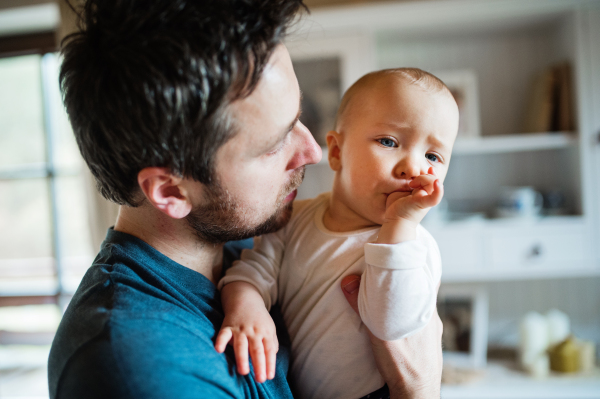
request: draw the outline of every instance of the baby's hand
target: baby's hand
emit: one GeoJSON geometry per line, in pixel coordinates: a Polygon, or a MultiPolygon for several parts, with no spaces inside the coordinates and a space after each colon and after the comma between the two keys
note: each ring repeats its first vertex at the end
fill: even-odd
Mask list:
{"type": "Polygon", "coordinates": [[[263,306],[254,308],[246,307],[238,311],[226,314],[223,324],[216,338],[215,347],[219,353],[223,353],[230,340],[234,349],[238,372],[246,376],[249,372],[248,352],[249,352],[254,366],[256,381],[260,383],[264,382],[268,379],[273,379],[275,375],[276,354],[278,350],[278,342],[274,323],[267,309],[263,306]]]}
{"type": "Polygon", "coordinates": [[[438,204],[441,200],[443,196],[443,187],[441,183],[434,174],[432,166],[426,174],[418,176],[411,181],[409,185],[413,190],[411,194],[407,196],[403,193],[393,193],[388,196],[386,205],[385,222],[391,222],[401,220],[405,220],[416,224],[420,223],[430,208],[438,204]]]}
{"type": "Polygon", "coordinates": [[[443,196],[443,187],[441,183],[434,174],[433,168],[430,168],[427,174],[420,175],[413,179],[409,185],[413,190],[411,194],[407,196],[406,193],[396,192],[389,195],[386,202],[386,210],[383,223],[378,236],[377,243],[386,244],[395,244],[406,241],[415,239],[417,227],[430,208],[438,204],[441,200],[443,196]]]}

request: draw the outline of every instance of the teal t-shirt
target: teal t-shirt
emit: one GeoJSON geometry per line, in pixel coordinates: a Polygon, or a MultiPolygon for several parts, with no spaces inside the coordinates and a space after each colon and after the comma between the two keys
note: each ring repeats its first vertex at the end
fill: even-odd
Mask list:
{"type": "MultiPolygon", "coordinates": [[[[171,260],[144,242],[130,235],[109,229],[101,250],[79,286],[61,322],[51,349],[48,366],[50,398],[115,398],[178,399],[195,398],[293,398],[286,379],[289,363],[289,339],[281,325],[277,325],[280,342],[275,379],[261,384],[255,382],[253,368],[248,376],[241,376],[236,371],[233,351],[230,347],[221,355],[214,348],[214,340],[223,320],[223,314],[219,293],[214,285],[202,275],[171,260]]],[[[231,246],[225,254],[225,260],[232,258],[231,246]]],[[[282,319],[275,314],[276,323],[282,319]]]]}

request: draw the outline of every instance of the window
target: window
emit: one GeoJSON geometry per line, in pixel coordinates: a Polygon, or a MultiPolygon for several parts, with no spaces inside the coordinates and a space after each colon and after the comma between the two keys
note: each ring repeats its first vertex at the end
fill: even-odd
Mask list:
{"type": "Polygon", "coordinates": [[[11,296],[35,296],[68,294],[75,290],[84,272],[91,263],[93,255],[86,209],[86,185],[82,172],[84,167],[62,104],[58,84],[59,56],[54,53],[46,53],[0,58],[0,297],[11,296]]]}
{"type": "Polygon", "coordinates": [[[62,104],[58,83],[59,57],[56,53],[56,30],[60,24],[58,3],[48,3],[0,12],[0,72],[0,397],[48,397],[47,362],[51,342],[62,314],[60,305],[65,307],[95,255],[90,238],[90,225],[88,221],[86,190],[94,190],[84,175],[85,168],[81,159],[62,104]]]}

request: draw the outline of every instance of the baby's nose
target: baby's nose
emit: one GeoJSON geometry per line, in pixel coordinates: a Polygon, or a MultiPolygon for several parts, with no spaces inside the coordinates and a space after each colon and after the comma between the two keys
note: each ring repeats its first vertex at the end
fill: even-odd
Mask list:
{"type": "Polygon", "coordinates": [[[420,166],[416,160],[412,159],[405,159],[398,163],[396,167],[395,172],[397,178],[409,179],[413,179],[421,174],[420,166]]]}

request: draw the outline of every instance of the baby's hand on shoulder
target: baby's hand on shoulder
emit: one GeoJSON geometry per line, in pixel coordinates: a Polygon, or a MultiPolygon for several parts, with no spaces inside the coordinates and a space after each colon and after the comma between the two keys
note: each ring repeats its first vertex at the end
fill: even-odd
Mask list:
{"type": "Polygon", "coordinates": [[[255,371],[256,381],[260,383],[264,382],[268,379],[273,379],[275,375],[276,357],[279,348],[275,325],[268,311],[263,307],[241,309],[237,312],[227,314],[215,342],[215,348],[220,353],[224,352],[227,344],[231,344],[234,349],[237,368],[240,375],[247,375],[250,371],[248,357],[249,352],[255,371]]]}

